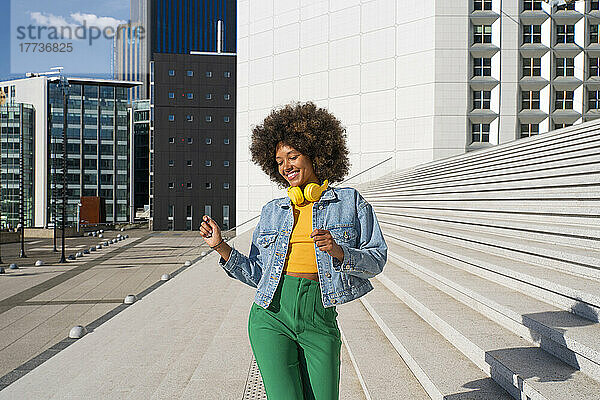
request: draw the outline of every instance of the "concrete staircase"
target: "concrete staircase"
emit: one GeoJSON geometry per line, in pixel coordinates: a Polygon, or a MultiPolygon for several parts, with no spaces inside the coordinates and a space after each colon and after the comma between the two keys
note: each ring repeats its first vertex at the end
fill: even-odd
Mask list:
{"type": "MultiPolygon", "coordinates": [[[[395,172],[376,180],[356,187],[375,209],[389,247],[388,262],[383,273],[373,280],[375,290],[355,304],[339,308],[341,324],[350,353],[355,353],[357,369],[364,379],[363,388],[378,387],[377,378],[361,371],[360,366],[369,364],[369,351],[353,351],[357,333],[346,327],[348,318],[359,318],[373,340],[371,362],[397,369],[409,368],[429,397],[437,399],[492,399],[503,398],[528,399],[600,399],[600,153],[600,122],[591,122],[527,139],[521,140],[395,172]]],[[[386,398],[420,398],[421,392],[411,387],[413,394],[386,398]]]]}

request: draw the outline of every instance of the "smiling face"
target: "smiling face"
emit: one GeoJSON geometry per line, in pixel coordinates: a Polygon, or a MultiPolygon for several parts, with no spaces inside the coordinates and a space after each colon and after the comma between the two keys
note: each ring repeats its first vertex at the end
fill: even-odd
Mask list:
{"type": "Polygon", "coordinates": [[[277,163],[279,172],[288,182],[292,186],[298,186],[302,188],[309,183],[319,183],[318,179],[315,174],[311,160],[309,158],[293,148],[280,142],[276,149],[275,159],[277,163]]]}

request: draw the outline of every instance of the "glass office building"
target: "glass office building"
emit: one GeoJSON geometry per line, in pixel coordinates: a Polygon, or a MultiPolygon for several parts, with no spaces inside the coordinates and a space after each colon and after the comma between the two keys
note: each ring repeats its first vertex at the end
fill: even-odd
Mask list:
{"type": "Polygon", "coordinates": [[[25,227],[32,227],[35,204],[33,200],[34,146],[35,120],[35,109],[31,104],[13,103],[0,107],[0,151],[1,165],[0,169],[1,179],[0,183],[1,191],[1,228],[15,228],[20,222],[20,210],[23,205],[24,221],[25,227]],[[23,203],[20,196],[21,184],[23,192],[23,203]]]}
{"type": "MultiPolygon", "coordinates": [[[[132,87],[131,83],[103,80],[69,79],[70,85],[68,92],[67,115],[67,178],[67,218],[69,223],[75,222],[77,213],[76,208],[81,196],[99,196],[105,200],[105,223],[129,221],[129,129],[127,109],[127,90],[132,87]]],[[[53,203],[60,205],[62,200],[63,166],[63,101],[61,89],[57,85],[56,81],[48,81],[48,102],[50,114],[48,156],[48,199],[48,222],[53,221],[53,203]]]]}

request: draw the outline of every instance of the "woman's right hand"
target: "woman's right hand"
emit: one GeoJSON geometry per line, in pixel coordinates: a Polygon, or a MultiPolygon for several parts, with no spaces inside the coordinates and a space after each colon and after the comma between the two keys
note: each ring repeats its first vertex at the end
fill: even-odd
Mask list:
{"type": "Polygon", "coordinates": [[[203,238],[206,244],[213,247],[221,242],[222,238],[221,231],[217,223],[213,220],[208,215],[204,215],[199,230],[200,230],[200,234],[203,238]]]}

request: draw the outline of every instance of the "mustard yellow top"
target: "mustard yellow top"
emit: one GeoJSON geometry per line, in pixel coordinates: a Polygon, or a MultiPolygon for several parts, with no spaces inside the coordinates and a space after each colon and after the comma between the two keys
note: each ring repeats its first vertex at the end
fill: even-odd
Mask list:
{"type": "Polygon", "coordinates": [[[317,273],[315,246],[313,239],[309,237],[313,230],[312,225],[312,214],[313,202],[306,201],[300,205],[293,204],[294,224],[291,235],[287,254],[284,266],[284,272],[307,273],[317,273]]]}

